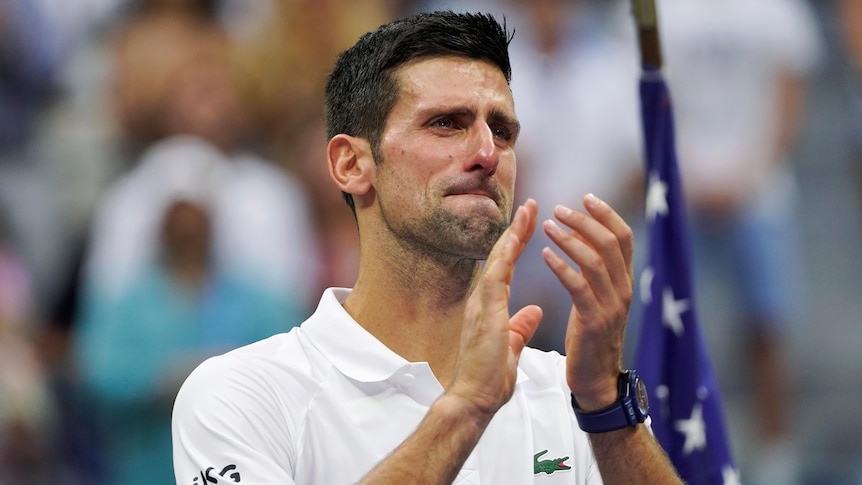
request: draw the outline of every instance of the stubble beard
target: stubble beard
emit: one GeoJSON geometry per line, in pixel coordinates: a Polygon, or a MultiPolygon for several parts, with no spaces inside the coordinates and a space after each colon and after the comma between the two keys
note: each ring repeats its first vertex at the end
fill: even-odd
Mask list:
{"type": "Polygon", "coordinates": [[[427,233],[431,239],[439,241],[439,250],[444,253],[449,249],[452,256],[460,256],[466,259],[485,260],[496,242],[507,228],[509,222],[503,217],[493,219],[488,217],[471,214],[464,215],[454,214],[440,207],[438,207],[429,213],[424,223],[427,228],[427,233]]]}
{"type": "Polygon", "coordinates": [[[503,210],[499,218],[493,218],[485,215],[469,214],[457,214],[437,205],[433,210],[424,213],[421,217],[405,223],[396,223],[388,217],[384,207],[383,214],[385,223],[406,248],[429,259],[464,260],[485,260],[496,242],[508,226],[508,219],[502,215],[508,212],[503,210]]]}

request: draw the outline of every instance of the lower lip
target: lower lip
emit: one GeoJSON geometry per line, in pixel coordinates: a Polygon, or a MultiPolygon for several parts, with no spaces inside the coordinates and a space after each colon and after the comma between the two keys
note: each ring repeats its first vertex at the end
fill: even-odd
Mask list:
{"type": "Polygon", "coordinates": [[[488,201],[483,203],[491,202],[496,208],[497,204],[496,202],[491,196],[484,194],[480,194],[465,193],[461,194],[452,194],[447,197],[465,197],[479,200],[484,201],[488,201]]]}

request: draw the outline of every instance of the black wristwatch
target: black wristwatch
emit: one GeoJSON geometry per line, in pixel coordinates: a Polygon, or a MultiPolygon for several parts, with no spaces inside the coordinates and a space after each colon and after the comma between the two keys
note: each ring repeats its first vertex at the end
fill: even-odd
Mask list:
{"type": "Polygon", "coordinates": [[[618,380],[618,397],[616,402],[600,410],[588,412],[582,410],[578,404],[574,395],[571,396],[572,404],[579,425],[582,430],[589,433],[602,433],[640,424],[646,420],[649,408],[646,387],[637,372],[633,370],[620,372],[618,380]]]}

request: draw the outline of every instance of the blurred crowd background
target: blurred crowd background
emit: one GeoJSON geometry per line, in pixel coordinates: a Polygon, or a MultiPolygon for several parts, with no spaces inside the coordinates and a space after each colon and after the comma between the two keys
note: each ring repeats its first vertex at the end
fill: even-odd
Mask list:
{"type": "MultiPolygon", "coordinates": [[[[576,205],[590,191],[613,203],[642,234],[644,185],[637,92],[637,42],[625,0],[0,0],[0,484],[174,484],[170,452],[170,413],[174,395],[189,372],[204,358],[297,326],[313,310],[323,287],[352,285],[357,263],[357,236],[352,215],[327,175],[322,107],[324,82],[335,57],[365,32],[404,14],[441,8],[490,11],[516,30],[511,46],[514,98],[523,129],[518,145],[518,200],[535,197],[547,218],[553,203],[576,205]]],[[[659,0],[668,77],[677,115],[680,157],[692,219],[699,309],[724,396],[733,449],[745,483],[862,484],[862,357],[862,111],[862,1],[850,0],[659,0]]],[[[567,306],[537,250],[548,243],[537,236],[517,270],[512,304],[541,303],[547,317],[533,345],[559,350],[567,306]]],[[[635,301],[628,345],[635,341],[638,307],[635,301]]]]}

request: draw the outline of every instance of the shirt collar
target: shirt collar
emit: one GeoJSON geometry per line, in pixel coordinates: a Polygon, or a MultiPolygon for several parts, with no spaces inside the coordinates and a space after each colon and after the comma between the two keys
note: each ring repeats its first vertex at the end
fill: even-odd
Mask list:
{"type": "Polygon", "coordinates": [[[343,308],[343,303],[352,290],[345,288],[329,288],[324,291],[316,310],[309,319],[302,324],[302,329],[311,342],[336,368],[342,374],[354,380],[362,382],[379,382],[389,378],[409,362],[392,351],[355,321],[343,308]]]}
{"type": "MultiPolygon", "coordinates": [[[[339,372],[349,378],[361,382],[380,382],[391,378],[402,369],[414,365],[391,350],[355,321],[343,307],[343,303],[352,290],[348,288],[328,288],[324,292],[314,313],[302,325],[302,330],[310,341],[339,372]]],[[[518,383],[527,380],[527,376],[519,366],[517,379],[518,383]]]]}

